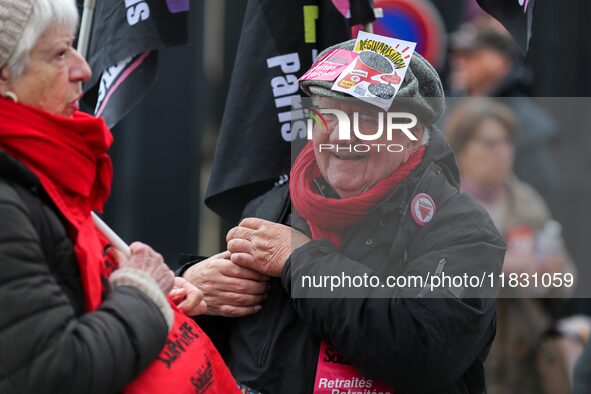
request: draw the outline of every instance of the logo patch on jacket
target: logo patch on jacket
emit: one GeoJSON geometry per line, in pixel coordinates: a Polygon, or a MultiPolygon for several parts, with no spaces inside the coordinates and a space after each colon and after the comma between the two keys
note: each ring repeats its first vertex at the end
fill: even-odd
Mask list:
{"type": "Polygon", "coordinates": [[[425,193],[418,193],[413,199],[411,203],[411,214],[416,224],[420,226],[424,226],[428,224],[433,218],[436,211],[436,207],[434,201],[431,196],[425,193]]]}

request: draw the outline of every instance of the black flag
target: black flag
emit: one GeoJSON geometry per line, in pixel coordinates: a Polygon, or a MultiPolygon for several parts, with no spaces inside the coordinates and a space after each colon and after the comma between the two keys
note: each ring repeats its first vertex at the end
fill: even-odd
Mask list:
{"type": "Polygon", "coordinates": [[[373,0],[350,0],[350,11],[351,17],[349,21],[351,25],[357,25],[359,24],[364,25],[375,21],[376,19],[374,12],[373,0]]]}
{"type": "Polygon", "coordinates": [[[290,169],[291,143],[302,136],[303,128],[291,130],[291,102],[301,97],[297,79],[311,66],[313,59],[322,49],[350,38],[350,30],[346,19],[339,13],[330,0],[250,0],[247,7],[218,142],[205,202],[211,209],[230,222],[237,220],[247,202],[271,188],[276,181],[285,182],[290,169]]]}
{"type": "Polygon", "coordinates": [[[477,0],[480,7],[504,25],[507,30],[511,33],[523,53],[526,54],[529,48],[529,44],[532,34],[533,19],[535,4],[535,0],[477,0]]]}
{"type": "Polygon", "coordinates": [[[138,102],[145,96],[156,76],[158,57],[157,49],[188,43],[188,18],[189,0],[97,0],[87,59],[93,71],[93,77],[85,86],[86,93],[83,99],[83,109],[105,119],[109,127],[113,126],[138,102]]]}

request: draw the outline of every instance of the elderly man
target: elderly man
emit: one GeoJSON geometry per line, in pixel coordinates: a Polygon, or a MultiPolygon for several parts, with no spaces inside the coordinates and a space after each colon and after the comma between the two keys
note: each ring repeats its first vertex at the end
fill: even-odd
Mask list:
{"type": "MultiPolygon", "coordinates": [[[[275,188],[247,207],[244,220],[227,234],[228,251],[185,268],[184,277],[201,288],[212,314],[226,316],[214,330],[218,332],[229,325],[228,348],[229,366],[238,381],[251,389],[265,393],[393,393],[484,393],[483,363],[495,333],[495,301],[461,286],[407,286],[363,285],[357,290],[340,288],[331,294],[327,288],[307,292],[304,277],[333,278],[339,275],[373,280],[395,274],[399,277],[500,273],[506,247],[486,212],[459,190],[458,173],[452,151],[434,125],[444,108],[443,90],[437,73],[424,58],[415,54],[390,110],[414,114],[419,122],[410,130],[415,139],[403,133],[381,134],[375,144],[395,143],[400,149],[374,149],[362,153],[343,149],[358,142],[355,137],[340,142],[337,124],[330,117],[314,126],[312,139],[294,161],[289,185],[275,188]],[[319,149],[322,144],[343,144],[341,151],[319,149]]],[[[346,113],[357,113],[360,128],[366,135],[377,130],[381,110],[363,105],[331,89],[332,81],[302,81],[302,89],[313,98],[315,106],[338,109],[346,113]]],[[[353,40],[328,49],[353,49],[353,40]]]]}

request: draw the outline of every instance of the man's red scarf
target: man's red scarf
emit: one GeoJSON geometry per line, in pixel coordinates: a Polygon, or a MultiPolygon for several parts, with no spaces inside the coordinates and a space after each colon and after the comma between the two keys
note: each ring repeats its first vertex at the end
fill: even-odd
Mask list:
{"type": "MultiPolygon", "coordinates": [[[[95,228],[90,214],[92,210],[101,211],[110,192],[113,173],[111,161],[107,153],[113,138],[104,121],[78,111],[70,118],[58,116],[4,99],[0,99],[0,149],[23,164],[37,176],[43,188],[69,224],[69,232],[80,269],[87,312],[95,311],[101,305],[103,292],[101,276],[108,273],[103,256],[105,241],[95,228]]],[[[237,385],[212,343],[195,323],[172,305],[175,315],[174,327],[169,333],[166,345],[157,359],[125,389],[125,393],[238,393],[237,385]]]]}
{"type": "Polygon", "coordinates": [[[295,209],[309,224],[313,239],[323,238],[329,240],[337,249],[341,248],[344,234],[347,229],[364,218],[371,209],[380,203],[391,193],[395,186],[407,178],[410,173],[420,164],[426,147],[420,148],[408,158],[408,160],[387,177],[381,180],[365,192],[358,196],[340,199],[327,198],[321,195],[314,184],[314,180],[322,175],[316,161],[312,142],[309,142],[303,149],[295,160],[290,176],[290,195],[295,209]]]}

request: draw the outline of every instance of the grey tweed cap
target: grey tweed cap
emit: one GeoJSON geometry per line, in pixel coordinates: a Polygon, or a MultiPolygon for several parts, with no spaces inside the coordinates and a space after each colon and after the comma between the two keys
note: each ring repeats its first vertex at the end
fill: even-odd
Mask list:
{"type": "Polygon", "coordinates": [[[3,67],[13,53],[31,14],[32,4],[32,0],[0,0],[0,67],[3,67]]]}
{"type": "MultiPolygon", "coordinates": [[[[432,66],[419,54],[415,53],[412,58],[404,79],[394,100],[391,108],[402,111],[407,111],[416,115],[424,125],[430,126],[438,120],[445,110],[444,91],[438,74],[432,66]]],[[[308,80],[299,82],[301,89],[310,96],[317,96],[339,98],[352,98],[348,94],[330,90],[334,82],[327,81],[308,80]]],[[[327,52],[336,49],[354,50],[355,39],[329,47],[316,58],[321,59],[327,52]]],[[[375,54],[376,58],[382,56],[375,54]]]]}

